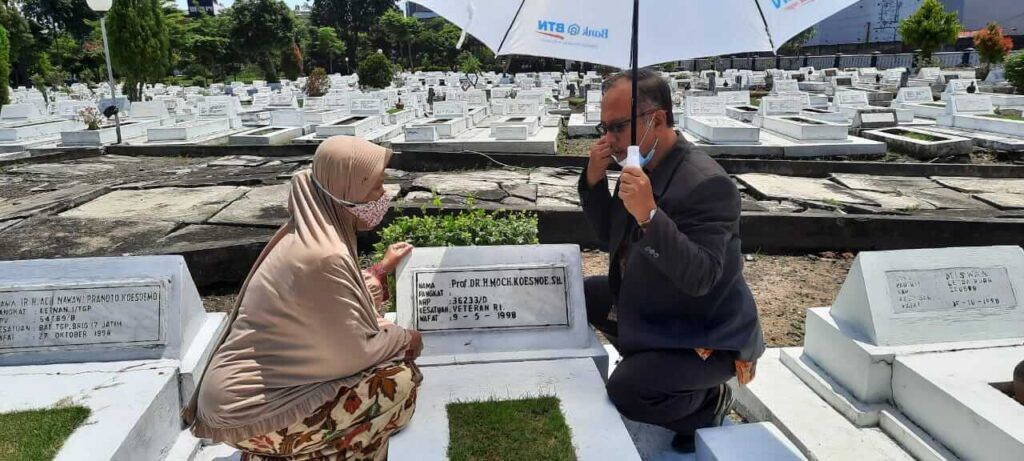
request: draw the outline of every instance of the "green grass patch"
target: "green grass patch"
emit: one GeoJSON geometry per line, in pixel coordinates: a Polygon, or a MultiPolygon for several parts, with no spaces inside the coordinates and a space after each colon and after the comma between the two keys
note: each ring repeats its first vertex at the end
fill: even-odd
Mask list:
{"type": "Polygon", "coordinates": [[[751,97],[751,99],[750,101],[752,106],[759,107],[761,102],[761,98],[757,97],[751,97]]]}
{"type": "Polygon", "coordinates": [[[9,461],[28,461],[51,460],[57,454],[64,442],[78,426],[85,422],[90,413],[88,408],[73,406],[61,408],[17,412],[0,414],[0,460],[9,461]]]}
{"type": "Polygon", "coordinates": [[[403,110],[405,109],[392,108],[387,111],[388,114],[394,114],[403,110]]]}
{"type": "Polygon", "coordinates": [[[1024,121],[1024,117],[1018,115],[1008,114],[1000,114],[981,114],[982,118],[983,117],[1008,120],[1019,121],[1024,121]]]}
{"type": "Polygon", "coordinates": [[[554,397],[540,397],[522,400],[452,403],[447,406],[450,436],[448,456],[451,461],[532,461],[536,460],[555,461],[575,461],[576,457],[569,428],[559,407],[559,400],[554,397]]]}
{"type": "Polygon", "coordinates": [[[568,97],[568,102],[571,107],[581,107],[585,105],[586,101],[586,99],[582,97],[570,97],[569,99],[568,97]]]}
{"type": "Polygon", "coordinates": [[[902,130],[897,129],[893,130],[888,130],[884,132],[894,134],[904,137],[926,142],[932,142],[946,140],[949,138],[940,137],[914,131],[906,130],[902,130]]]}

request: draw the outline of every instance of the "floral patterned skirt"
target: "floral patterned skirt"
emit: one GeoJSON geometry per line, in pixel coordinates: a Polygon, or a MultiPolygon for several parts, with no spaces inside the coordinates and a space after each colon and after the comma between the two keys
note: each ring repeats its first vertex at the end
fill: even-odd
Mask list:
{"type": "Polygon", "coordinates": [[[307,417],[286,428],[268,434],[257,436],[233,445],[242,452],[242,461],[316,461],[387,460],[389,437],[406,426],[414,413],[417,390],[423,376],[412,361],[384,363],[367,372],[362,380],[351,387],[342,387],[337,396],[320,407],[307,417]]]}

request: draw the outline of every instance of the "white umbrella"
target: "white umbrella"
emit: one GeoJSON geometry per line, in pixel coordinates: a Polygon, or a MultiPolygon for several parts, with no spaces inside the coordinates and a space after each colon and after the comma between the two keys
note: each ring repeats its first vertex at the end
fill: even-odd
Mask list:
{"type": "MultiPolygon", "coordinates": [[[[853,4],[856,0],[458,0],[411,0],[444,17],[475,37],[499,55],[518,54],[576,60],[636,70],[640,66],[693,58],[754,51],[775,51],[790,38],[827,17],[853,4]]],[[[636,89],[634,77],[633,98],[633,143],[635,145],[636,89]]]]}

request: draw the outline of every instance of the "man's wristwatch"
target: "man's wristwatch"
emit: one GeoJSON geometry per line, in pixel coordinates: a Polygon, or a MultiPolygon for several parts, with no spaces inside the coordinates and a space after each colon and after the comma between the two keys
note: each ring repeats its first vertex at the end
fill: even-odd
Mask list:
{"type": "Polygon", "coordinates": [[[642,229],[646,227],[654,218],[657,212],[657,208],[653,208],[655,209],[652,209],[647,220],[643,222],[639,222],[638,224],[642,229]]]}

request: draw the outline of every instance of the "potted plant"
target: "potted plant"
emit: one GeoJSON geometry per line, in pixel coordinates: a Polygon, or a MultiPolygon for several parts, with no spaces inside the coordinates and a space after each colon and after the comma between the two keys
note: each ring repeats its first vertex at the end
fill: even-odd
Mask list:
{"type": "Polygon", "coordinates": [[[78,115],[82,122],[86,124],[88,130],[98,130],[101,128],[101,124],[103,117],[97,109],[96,107],[90,106],[82,108],[78,111],[78,115]]]}

